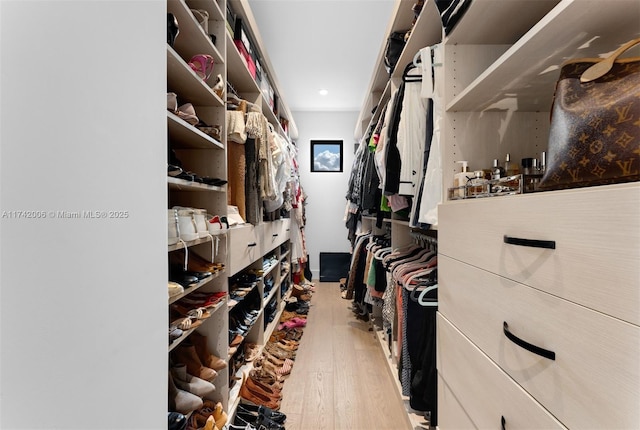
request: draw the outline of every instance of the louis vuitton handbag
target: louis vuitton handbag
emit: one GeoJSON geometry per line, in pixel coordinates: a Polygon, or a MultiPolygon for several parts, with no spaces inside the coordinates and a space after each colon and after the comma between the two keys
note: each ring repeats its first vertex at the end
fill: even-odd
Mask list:
{"type": "Polygon", "coordinates": [[[640,42],[640,38],[626,43],[605,59],[575,59],[564,64],[557,82],[551,114],[547,167],[539,186],[541,190],[550,190],[635,181],[640,180],[640,57],[619,59],[621,54],[640,42]]]}

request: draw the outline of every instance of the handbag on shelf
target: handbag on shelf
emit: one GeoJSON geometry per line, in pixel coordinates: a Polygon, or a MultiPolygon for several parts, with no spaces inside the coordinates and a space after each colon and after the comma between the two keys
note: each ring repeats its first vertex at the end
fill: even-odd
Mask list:
{"type": "Polygon", "coordinates": [[[619,59],[620,55],[633,46],[640,43],[640,38],[626,43],[606,58],[592,59],[577,59],[567,62],[562,66],[556,86],[551,112],[551,121],[546,169],[539,185],[540,190],[551,190],[636,181],[640,180],[640,57],[619,59]]]}
{"type": "Polygon", "coordinates": [[[386,69],[389,74],[392,74],[401,55],[406,43],[405,40],[406,31],[400,31],[396,32],[392,32],[388,38],[385,50],[384,61],[386,69]]]}

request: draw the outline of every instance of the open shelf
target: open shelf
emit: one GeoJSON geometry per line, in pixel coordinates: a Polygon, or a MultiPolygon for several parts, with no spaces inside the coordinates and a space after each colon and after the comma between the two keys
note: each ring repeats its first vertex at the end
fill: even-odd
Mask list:
{"type": "Polygon", "coordinates": [[[223,187],[213,186],[186,180],[176,178],[172,177],[167,177],[167,181],[170,188],[175,190],[182,191],[211,191],[224,192],[225,188],[223,187]]]}
{"type": "MultiPolygon", "coordinates": [[[[619,8],[594,7],[591,2],[566,0],[561,2],[528,31],[522,37],[447,104],[446,111],[454,111],[515,110],[529,112],[548,112],[551,108],[554,90],[560,67],[566,60],[582,57],[598,57],[611,51],[629,40],[629,32],[639,35],[637,14],[630,13],[621,15],[619,8]],[[575,28],[580,28],[580,32],[576,34],[575,28]],[[562,40],[563,44],[558,44],[558,40],[562,40]]],[[[630,10],[637,7],[637,2],[632,0],[620,0],[616,3],[627,3],[630,10]]],[[[482,50],[480,46],[474,46],[469,49],[482,50]]],[[[462,47],[460,56],[465,54],[462,47]]],[[[455,54],[456,47],[452,47],[455,54]]]]}
{"type": "MultiPolygon", "coordinates": [[[[224,103],[213,91],[209,85],[196,75],[196,74],[187,64],[177,52],[167,44],[167,90],[177,94],[179,104],[187,102],[191,103],[195,106],[202,106],[223,107],[224,103]]],[[[214,79],[213,75],[210,80],[214,79]]]]}
{"type": "Polygon", "coordinates": [[[172,141],[172,146],[177,149],[219,149],[224,150],[224,145],[219,141],[183,120],[173,113],[167,110],[168,127],[168,131],[172,141]]]}
{"type": "Polygon", "coordinates": [[[209,242],[211,241],[211,237],[207,236],[207,237],[197,239],[192,241],[184,242],[180,241],[177,243],[172,245],[168,245],[168,250],[169,252],[185,248],[185,247],[189,247],[209,242]]]}
{"type": "MultiPolygon", "coordinates": [[[[195,55],[202,54],[207,54],[212,56],[218,65],[224,65],[224,57],[212,42],[209,36],[204,31],[191,12],[189,6],[182,0],[169,0],[167,3],[167,11],[174,14],[179,24],[179,33],[175,43],[175,49],[180,55],[188,61],[195,55]]],[[[204,5],[205,10],[211,8],[210,11],[215,14],[214,5],[209,6],[204,5]]],[[[218,17],[221,13],[218,7],[217,11],[218,17]]],[[[212,2],[202,2],[205,3],[214,3],[212,2]]]]}
{"type": "Polygon", "coordinates": [[[169,298],[169,304],[173,303],[195,291],[203,286],[207,284],[214,279],[226,273],[224,270],[221,270],[204,279],[197,283],[193,284],[186,288],[184,288],[184,292],[178,295],[169,298]]]}
{"type": "Polygon", "coordinates": [[[189,336],[189,335],[204,323],[208,319],[212,317],[218,310],[222,308],[226,301],[226,296],[218,303],[212,308],[208,310],[211,316],[203,320],[202,319],[202,323],[198,327],[192,328],[186,331],[178,338],[171,343],[168,350],[170,352],[189,336]]]}

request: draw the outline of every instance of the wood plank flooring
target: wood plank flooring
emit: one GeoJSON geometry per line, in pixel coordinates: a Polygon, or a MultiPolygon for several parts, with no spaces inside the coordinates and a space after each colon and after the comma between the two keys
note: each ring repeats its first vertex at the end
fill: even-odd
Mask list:
{"type": "Polygon", "coordinates": [[[311,301],[311,307],[293,368],[284,385],[281,411],[287,415],[286,430],[399,430],[412,428],[404,404],[397,391],[381,347],[369,328],[369,324],[356,319],[350,309],[351,301],[341,299],[339,283],[316,283],[316,290],[311,301]]]}

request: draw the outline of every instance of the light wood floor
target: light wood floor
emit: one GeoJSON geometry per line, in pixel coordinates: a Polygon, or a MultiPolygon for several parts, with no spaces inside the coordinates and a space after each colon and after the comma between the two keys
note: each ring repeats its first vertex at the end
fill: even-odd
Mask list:
{"type": "Polygon", "coordinates": [[[378,342],[369,330],[369,324],[356,319],[350,309],[351,301],[341,299],[339,283],[316,283],[316,290],[311,301],[311,307],[292,372],[284,384],[281,411],[287,415],[286,430],[379,430],[388,429],[399,430],[412,428],[405,408],[392,379],[386,359],[378,342]]]}

